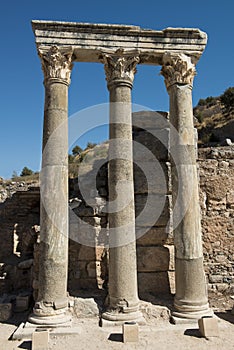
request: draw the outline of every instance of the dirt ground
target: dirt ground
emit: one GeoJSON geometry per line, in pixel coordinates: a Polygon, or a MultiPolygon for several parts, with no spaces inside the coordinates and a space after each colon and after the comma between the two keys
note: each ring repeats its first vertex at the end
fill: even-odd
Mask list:
{"type": "MultiPolygon", "coordinates": [[[[50,334],[48,350],[62,350],[66,349],[73,350],[94,350],[119,349],[170,350],[197,350],[201,349],[224,350],[234,350],[234,315],[231,314],[231,309],[233,302],[233,298],[214,295],[210,297],[210,305],[212,306],[218,321],[219,331],[219,336],[206,339],[201,337],[197,324],[174,325],[170,323],[166,317],[150,319],[147,325],[139,326],[139,341],[136,343],[123,343],[122,338],[122,329],[120,326],[103,328],[99,326],[99,317],[85,318],[80,318],[74,317],[72,328],[75,334],[69,335],[50,334]]],[[[33,347],[30,338],[19,341],[8,340],[20,323],[27,320],[28,313],[22,313],[20,314],[15,314],[13,318],[9,321],[0,325],[0,350],[11,350],[24,349],[29,350],[33,347]]]]}

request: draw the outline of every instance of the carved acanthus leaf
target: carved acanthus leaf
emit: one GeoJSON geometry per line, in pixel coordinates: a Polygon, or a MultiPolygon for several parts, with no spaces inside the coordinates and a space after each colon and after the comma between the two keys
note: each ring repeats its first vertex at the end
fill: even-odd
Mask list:
{"type": "Polygon", "coordinates": [[[184,54],[176,53],[165,53],[163,57],[163,65],[160,73],[164,76],[167,89],[172,85],[177,83],[180,84],[188,84],[192,85],[193,83],[194,76],[196,75],[196,70],[194,65],[191,61],[190,57],[184,54]]]}
{"type": "Polygon", "coordinates": [[[136,67],[140,60],[139,56],[136,54],[132,54],[132,55],[124,53],[124,50],[120,49],[113,54],[103,54],[104,67],[106,75],[106,79],[108,83],[109,84],[115,81],[116,80],[125,80],[128,82],[133,83],[135,73],[137,72],[136,67]]]}
{"type": "Polygon", "coordinates": [[[41,59],[43,72],[44,72],[45,81],[46,81],[51,78],[56,78],[60,79],[64,81],[68,84],[70,83],[70,76],[73,65],[72,62],[72,49],[63,50],[58,48],[57,46],[51,46],[49,50],[44,50],[39,48],[38,52],[41,59]]]}

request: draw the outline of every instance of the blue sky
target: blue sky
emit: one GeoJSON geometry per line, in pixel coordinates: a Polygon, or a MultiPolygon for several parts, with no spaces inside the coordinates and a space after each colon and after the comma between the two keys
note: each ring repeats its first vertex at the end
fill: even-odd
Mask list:
{"type": "MultiPolygon", "coordinates": [[[[1,106],[0,150],[0,176],[9,179],[14,171],[20,173],[23,167],[27,166],[35,171],[40,170],[44,96],[43,77],[40,63],[36,50],[31,24],[32,19],[101,23],[131,24],[152,29],[159,30],[169,27],[196,27],[208,33],[208,45],[197,66],[198,75],[195,79],[193,93],[193,101],[195,106],[200,98],[219,95],[227,88],[234,85],[234,42],[233,38],[234,30],[233,14],[234,10],[234,2],[230,0],[217,1],[201,0],[192,1],[178,0],[159,1],[155,0],[134,1],[126,0],[109,1],[105,0],[94,1],[56,0],[49,1],[14,0],[10,1],[1,1],[0,7],[1,71],[1,92],[0,96],[1,106]]],[[[72,81],[69,91],[69,115],[93,105],[108,102],[108,96],[102,64],[76,63],[72,73],[72,81]]],[[[160,67],[139,66],[134,84],[133,97],[133,102],[146,106],[154,110],[168,110],[168,97],[164,86],[163,79],[159,74],[160,67]]],[[[87,141],[100,142],[107,138],[107,131],[102,127],[87,135],[83,136],[79,143],[84,148],[87,141]]]]}

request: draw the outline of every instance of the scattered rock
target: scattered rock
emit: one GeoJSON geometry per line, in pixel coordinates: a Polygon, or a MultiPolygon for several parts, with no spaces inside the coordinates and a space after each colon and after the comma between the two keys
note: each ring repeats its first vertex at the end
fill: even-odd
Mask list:
{"type": "Polygon", "coordinates": [[[99,309],[97,304],[93,298],[75,298],[74,305],[74,310],[73,308],[75,315],[79,318],[85,318],[90,317],[99,316],[99,309]]]}

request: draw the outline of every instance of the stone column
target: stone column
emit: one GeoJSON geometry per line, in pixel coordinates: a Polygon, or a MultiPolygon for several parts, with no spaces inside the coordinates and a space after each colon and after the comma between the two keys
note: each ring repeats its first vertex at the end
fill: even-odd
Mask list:
{"type": "Polygon", "coordinates": [[[131,92],[134,76],[139,58],[137,54],[127,55],[121,50],[117,50],[115,54],[107,55],[103,55],[104,65],[108,87],[110,94],[110,131],[109,154],[109,238],[110,247],[109,252],[109,272],[108,309],[102,316],[102,323],[105,324],[104,320],[108,320],[116,323],[138,320],[140,316],[137,283],[136,249],[135,226],[134,190],[133,177],[132,128],[131,92]]]}
{"type": "Polygon", "coordinates": [[[170,148],[172,168],[172,184],[174,241],[175,246],[176,286],[176,292],[174,304],[176,310],[173,314],[175,322],[182,322],[183,319],[197,319],[203,316],[211,314],[208,303],[205,276],[203,266],[203,256],[199,200],[197,171],[196,158],[196,143],[194,133],[192,99],[192,87],[193,79],[196,73],[195,68],[191,61],[190,57],[183,54],[167,53],[163,55],[163,64],[161,72],[165,79],[165,83],[170,97],[170,121],[171,125],[170,136],[170,148]]]}
{"type": "Polygon", "coordinates": [[[47,325],[61,324],[69,321],[70,317],[66,315],[68,307],[67,290],[68,250],[68,88],[70,81],[70,75],[72,67],[71,59],[72,53],[70,48],[60,48],[53,46],[45,50],[39,48],[39,55],[41,59],[44,75],[45,97],[44,119],[43,142],[42,167],[40,176],[41,196],[40,225],[40,230],[39,285],[38,298],[34,306],[33,315],[30,316],[29,321],[33,323],[47,325]]]}

